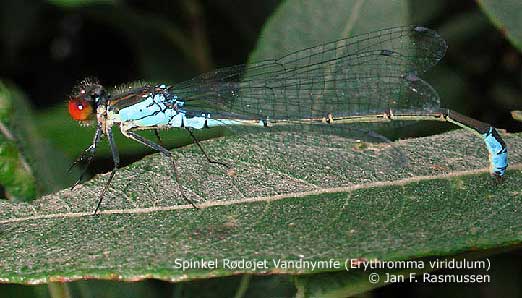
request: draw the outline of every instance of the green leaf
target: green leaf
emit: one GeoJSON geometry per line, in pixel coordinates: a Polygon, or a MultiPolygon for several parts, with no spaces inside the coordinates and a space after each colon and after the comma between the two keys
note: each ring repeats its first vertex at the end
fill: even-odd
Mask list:
{"type": "Polygon", "coordinates": [[[4,187],[6,196],[8,199],[17,200],[30,200],[35,198],[36,194],[36,188],[35,179],[29,166],[21,154],[14,140],[6,139],[5,137],[0,140],[0,184],[4,187]]]}
{"type": "Polygon", "coordinates": [[[65,161],[63,156],[50,148],[44,139],[36,132],[33,114],[25,96],[13,86],[0,82],[0,126],[1,130],[0,141],[0,183],[5,190],[6,196],[15,200],[30,200],[35,198],[37,193],[48,193],[62,188],[67,180],[63,174],[54,170],[65,161]]]}
{"type": "Polygon", "coordinates": [[[30,200],[35,198],[36,194],[36,188],[35,179],[33,175],[32,170],[28,164],[17,143],[17,135],[13,132],[12,125],[16,122],[14,118],[21,115],[14,107],[23,103],[16,104],[22,99],[20,95],[8,87],[2,82],[0,82],[0,176],[0,184],[5,190],[5,195],[8,199],[17,200],[30,200]]]}
{"type": "Polygon", "coordinates": [[[320,1],[309,1],[289,0],[283,2],[277,10],[266,23],[264,27],[256,48],[249,58],[250,62],[260,61],[281,56],[287,53],[335,40],[384,28],[400,26],[408,23],[408,9],[406,1],[365,0],[341,0],[329,1],[327,5],[320,1]]]}
{"type": "Polygon", "coordinates": [[[327,138],[312,135],[297,146],[280,146],[278,152],[262,150],[262,144],[274,141],[263,135],[224,138],[202,142],[210,157],[233,164],[236,174],[231,176],[223,167],[208,164],[196,146],[183,147],[176,156],[180,177],[188,197],[199,202],[200,209],[194,209],[183,200],[173,179],[170,162],[156,153],[117,172],[102,205],[103,212],[96,217],[91,214],[108,176],[100,175],[73,190],[64,190],[27,204],[0,203],[0,281],[16,283],[43,283],[54,280],[71,280],[89,278],[135,280],[151,277],[174,281],[234,275],[240,272],[251,273],[251,269],[221,267],[223,259],[267,261],[267,268],[255,272],[288,273],[316,273],[343,269],[275,268],[272,260],[304,260],[308,261],[357,259],[402,260],[428,256],[447,255],[520,243],[522,234],[520,203],[521,168],[521,135],[504,135],[511,152],[511,167],[504,182],[499,184],[489,176],[486,150],[482,140],[466,131],[458,130],[446,134],[387,143],[369,143],[338,137],[327,138]],[[175,269],[179,261],[202,260],[218,260],[217,269],[175,269]],[[399,166],[396,159],[398,150],[408,162],[399,166]]]}
{"type": "Polygon", "coordinates": [[[502,1],[488,0],[476,0],[484,12],[501,32],[505,34],[512,44],[520,50],[522,50],[522,20],[520,17],[520,12],[522,9],[522,3],[517,0],[506,0],[502,1]]]}

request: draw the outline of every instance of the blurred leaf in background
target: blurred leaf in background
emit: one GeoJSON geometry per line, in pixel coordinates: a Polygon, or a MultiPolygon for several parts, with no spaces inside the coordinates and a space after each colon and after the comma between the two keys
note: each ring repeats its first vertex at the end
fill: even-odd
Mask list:
{"type": "Polygon", "coordinates": [[[359,34],[375,31],[384,28],[395,27],[409,24],[408,19],[408,3],[404,1],[393,1],[371,0],[367,1],[349,0],[342,0],[328,1],[327,5],[322,1],[310,1],[288,0],[283,2],[265,24],[258,40],[256,48],[250,56],[249,62],[261,61],[266,59],[277,58],[294,51],[359,34]]]}
{"type": "Polygon", "coordinates": [[[36,198],[36,184],[32,169],[27,162],[23,154],[19,149],[17,145],[17,141],[11,129],[14,112],[14,106],[16,103],[13,92],[10,92],[8,88],[1,82],[0,83],[0,175],[0,184],[4,189],[4,193],[5,197],[11,200],[17,200],[26,201],[36,198]]]}
{"type": "Polygon", "coordinates": [[[501,34],[505,34],[515,47],[522,51],[522,19],[520,14],[520,10],[522,5],[518,0],[505,0],[501,1],[489,0],[476,0],[484,12],[490,19],[493,24],[500,30],[501,34]]]}
{"type": "Polygon", "coordinates": [[[0,183],[4,189],[6,196],[10,199],[26,201],[33,199],[38,195],[52,192],[61,189],[71,182],[71,178],[65,173],[66,166],[69,160],[63,158],[63,153],[51,148],[48,143],[38,132],[36,128],[39,124],[36,120],[30,106],[23,94],[12,85],[0,82],[0,125],[1,129],[0,158],[0,183]]]}
{"type": "MultiPolygon", "coordinates": [[[[491,95],[496,98],[498,102],[508,110],[516,110],[522,108],[522,101],[520,87],[522,80],[522,75],[520,72],[521,59],[520,52],[522,52],[522,20],[521,16],[522,2],[511,0],[502,1],[476,0],[484,13],[497,28],[500,36],[506,37],[512,44],[516,48],[510,48],[506,49],[504,55],[498,58],[497,62],[511,74],[511,77],[498,79],[491,91],[491,95]]],[[[515,116],[513,120],[517,120],[515,116]]]]}

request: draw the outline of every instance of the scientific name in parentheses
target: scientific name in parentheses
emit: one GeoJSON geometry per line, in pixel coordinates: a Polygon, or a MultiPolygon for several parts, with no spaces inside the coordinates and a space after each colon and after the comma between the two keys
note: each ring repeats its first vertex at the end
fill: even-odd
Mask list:
{"type": "Polygon", "coordinates": [[[490,263],[489,259],[481,260],[470,260],[463,258],[465,259],[438,259],[426,261],[422,260],[410,260],[394,261],[372,260],[349,259],[349,269],[362,269],[365,271],[379,269],[423,269],[427,268],[434,269],[484,269],[489,271],[490,267],[490,263]]]}

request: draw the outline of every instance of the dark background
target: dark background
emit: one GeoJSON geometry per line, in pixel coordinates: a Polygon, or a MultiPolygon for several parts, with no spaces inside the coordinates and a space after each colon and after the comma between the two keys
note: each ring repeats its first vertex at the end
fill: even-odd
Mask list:
{"type": "MultiPolygon", "coordinates": [[[[215,68],[235,64],[246,63],[250,52],[254,49],[263,25],[267,19],[276,9],[280,1],[273,0],[253,1],[226,0],[212,1],[168,0],[146,1],[121,1],[114,5],[88,5],[76,7],[41,1],[1,0],[0,5],[0,79],[11,82],[26,94],[38,116],[65,118],[67,97],[73,86],[86,76],[96,76],[107,86],[138,80],[176,82],[215,68]]],[[[443,102],[450,108],[509,131],[521,131],[521,124],[513,120],[509,114],[511,110],[522,109],[522,56],[482,12],[474,1],[468,0],[455,1],[443,0],[437,12],[412,15],[412,22],[438,30],[449,42],[448,52],[441,65],[452,70],[466,89],[457,96],[443,96],[452,92],[445,87],[443,74],[434,70],[427,79],[439,90],[443,102]]],[[[520,250],[493,257],[492,285],[438,285],[409,284],[388,286],[372,292],[373,297],[465,297],[520,297],[520,278],[522,271],[520,250]]],[[[222,279],[175,284],[157,281],[147,281],[134,284],[96,281],[72,283],[72,292],[84,296],[106,293],[107,297],[111,295],[174,297],[176,293],[196,289],[207,291],[208,297],[237,287],[239,278],[222,279]]],[[[270,284],[260,276],[251,284],[277,290],[275,296],[292,293],[292,288],[286,277],[271,279],[270,284]]],[[[47,287],[0,286],[0,292],[8,295],[47,296],[47,287]]],[[[102,156],[95,171],[102,172],[111,167],[102,156]]],[[[425,1],[411,1],[412,11],[422,11],[425,1]]]]}
{"type": "Polygon", "coordinates": [[[98,5],[78,8],[61,8],[42,1],[22,1],[8,0],[2,1],[1,22],[2,45],[0,49],[0,76],[15,83],[29,96],[36,109],[45,109],[52,105],[63,103],[74,85],[87,76],[95,76],[108,86],[138,80],[147,80],[176,82],[220,66],[245,63],[249,53],[254,47],[263,23],[276,7],[279,1],[201,1],[126,1],[115,7],[98,5]],[[190,54],[198,52],[204,53],[194,58],[190,54]]]}

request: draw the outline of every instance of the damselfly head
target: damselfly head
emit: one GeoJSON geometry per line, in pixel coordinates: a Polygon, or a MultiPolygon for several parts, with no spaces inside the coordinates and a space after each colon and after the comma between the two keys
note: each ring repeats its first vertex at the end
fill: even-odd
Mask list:
{"type": "Polygon", "coordinates": [[[106,94],[105,90],[101,84],[99,84],[98,80],[93,78],[87,78],[75,87],[69,99],[68,108],[70,116],[75,120],[80,122],[82,124],[90,124],[95,118],[96,109],[99,104],[106,100],[106,94]]]}

